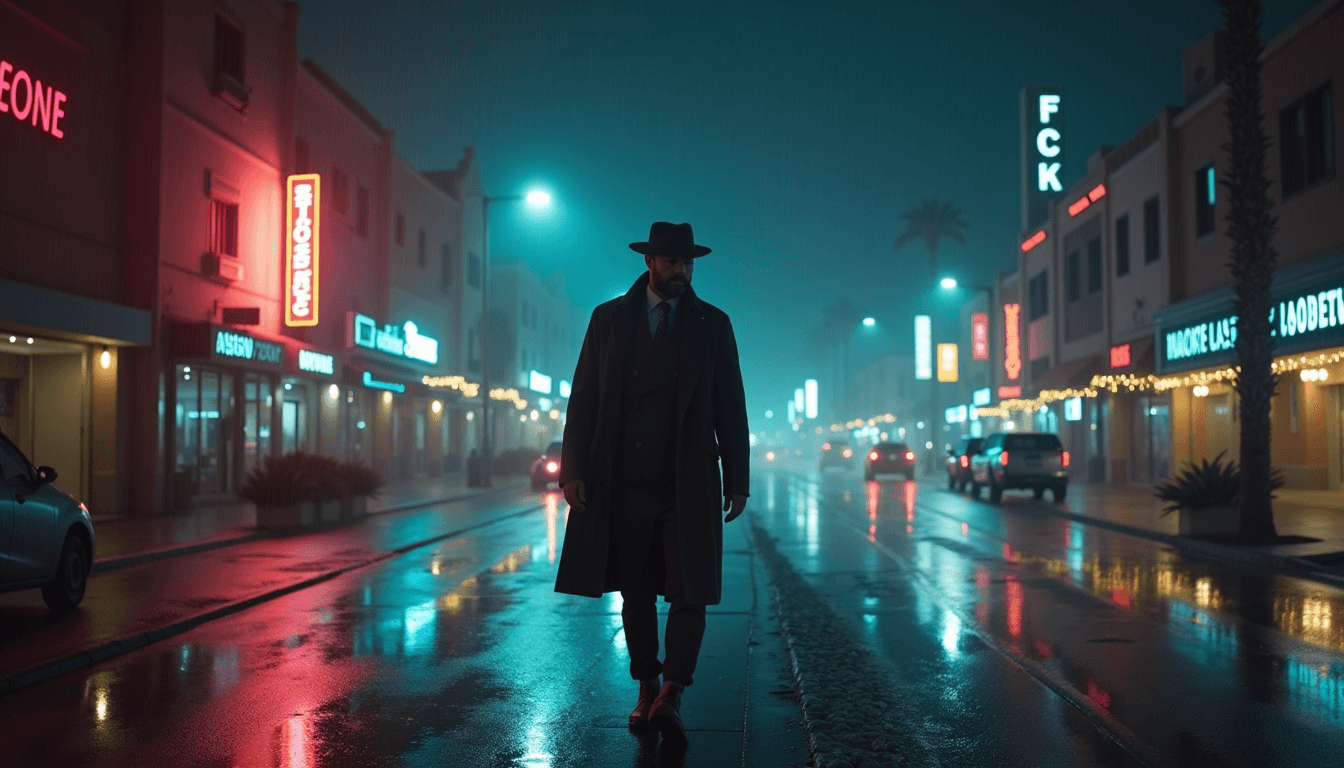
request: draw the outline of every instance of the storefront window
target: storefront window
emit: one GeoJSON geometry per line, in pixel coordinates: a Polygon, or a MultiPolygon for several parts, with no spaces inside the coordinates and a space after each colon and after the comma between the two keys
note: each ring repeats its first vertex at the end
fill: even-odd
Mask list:
{"type": "Polygon", "coordinates": [[[243,477],[259,468],[266,457],[271,455],[271,417],[273,398],[268,377],[257,374],[246,374],[244,383],[243,426],[244,441],[243,450],[243,477]]]}
{"type": "Polygon", "coordinates": [[[1171,468],[1170,442],[1171,438],[1170,419],[1170,399],[1168,394],[1136,397],[1138,412],[1134,420],[1135,432],[1133,446],[1133,462],[1136,480],[1155,482],[1169,476],[1171,468]]]}
{"type": "Polygon", "coordinates": [[[346,389],[344,395],[346,407],[341,421],[341,440],[342,450],[347,460],[360,461],[368,461],[367,449],[369,430],[366,421],[366,395],[358,389],[346,389]]]}
{"type": "Polygon", "coordinates": [[[233,465],[229,427],[232,402],[232,375],[218,371],[183,365],[176,367],[177,393],[175,408],[175,423],[177,450],[175,463],[178,487],[186,487],[192,496],[224,493],[232,487],[233,465]]]}
{"type": "Polygon", "coordinates": [[[309,407],[309,385],[301,380],[286,379],[283,384],[281,410],[282,441],[281,452],[309,451],[308,411],[309,407]]]}

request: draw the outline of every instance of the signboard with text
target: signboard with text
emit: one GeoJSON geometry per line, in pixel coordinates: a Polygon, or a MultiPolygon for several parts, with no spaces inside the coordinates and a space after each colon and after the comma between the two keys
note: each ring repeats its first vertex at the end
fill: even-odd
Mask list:
{"type": "Polygon", "coordinates": [[[1022,89],[1020,96],[1021,185],[1022,217],[1021,228],[1024,232],[1036,229],[1049,218],[1049,204],[1064,192],[1061,180],[1064,158],[1064,114],[1061,95],[1059,88],[1027,87],[1022,89]]]}
{"type": "Polygon", "coordinates": [[[65,136],[61,123],[65,115],[66,94],[49,83],[44,84],[39,73],[31,73],[21,65],[0,58],[0,117],[7,116],[33,129],[59,140],[65,136]]]}
{"type": "Polygon", "coordinates": [[[972,360],[989,360],[989,344],[988,313],[972,313],[972,360]]]}
{"type": "Polygon", "coordinates": [[[319,279],[320,178],[316,173],[288,176],[287,191],[285,293],[285,322],[287,326],[296,327],[315,326],[318,322],[319,279]]]}
{"type": "Polygon", "coordinates": [[[420,333],[416,324],[408,320],[400,326],[388,324],[379,325],[373,318],[357,313],[351,313],[351,346],[372,350],[391,357],[434,365],[438,363],[438,340],[420,333]]]}
{"type": "Polygon", "coordinates": [[[1007,381],[1017,381],[1020,377],[1022,366],[1022,359],[1020,345],[1020,304],[1016,303],[1003,304],[1004,320],[1004,370],[1007,381]]]}
{"type": "Polygon", "coordinates": [[[1122,344],[1110,348],[1110,365],[1111,369],[1120,369],[1128,367],[1131,363],[1131,344],[1122,344]]]}
{"type": "Polygon", "coordinates": [[[931,317],[927,315],[916,315],[915,320],[915,379],[920,380],[929,380],[933,378],[932,340],[931,317]]]}
{"type": "Polygon", "coordinates": [[[938,366],[937,381],[942,382],[956,382],[958,378],[958,349],[956,343],[941,343],[937,345],[938,357],[938,366]]]}

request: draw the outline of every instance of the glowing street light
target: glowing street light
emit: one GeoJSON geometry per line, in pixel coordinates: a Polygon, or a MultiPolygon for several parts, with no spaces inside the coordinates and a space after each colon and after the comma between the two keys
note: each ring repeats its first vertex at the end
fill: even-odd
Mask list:
{"type": "Polygon", "coordinates": [[[549,206],[551,202],[551,196],[548,192],[541,190],[532,190],[524,198],[527,204],[534,208],[545,208],[549,206]]]}
{"type": "Polygon", "coordinates": [[[865,327],[872,327],[876,324],[875,318],[871,317],[865,317],[862,322],[865,327]]]}
{"type": "Polygon", "coordinates": [[[941,287],[945,289],[955,289],[958,285],[957,279],[950,277],[945,277],[940,280],[941,287]]]}

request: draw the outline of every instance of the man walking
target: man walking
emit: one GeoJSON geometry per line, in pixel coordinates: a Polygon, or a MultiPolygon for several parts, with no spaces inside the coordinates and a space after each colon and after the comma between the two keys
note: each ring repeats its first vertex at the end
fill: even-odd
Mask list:
{"type": "Polygon", "coordinates": [[[667,741],[686,742],[680,710],[682,689],[691,685],[705,628],[706,606],[720,603],[722,583],[722,526],[742,514],[749,488],[749,434],[737,347],[728,315],[697,297],[690,284],[696,259],[711,249],[695,244],[691,225],[655,222],[646,242],[631,243],[629,248],[644,255],[646,270],[624,296],[597,306],[592,315],[572,382],[559,479],[570,509],[556,585],[557,592],[594,597],[619,589],[623,599],[622,618],[632,678],[639,681],[638,701],[628,720],[632,730],[656,728],[667,741]],[[666,625],[664,661],[660,662],[656,600],[661,593],[670,604],[666,625]]]}

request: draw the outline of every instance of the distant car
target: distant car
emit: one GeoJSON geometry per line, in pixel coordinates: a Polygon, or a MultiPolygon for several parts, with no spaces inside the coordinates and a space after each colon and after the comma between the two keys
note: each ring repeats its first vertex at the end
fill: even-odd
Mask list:
{"type": "Polygon", "coordinates": [[[906,444],[898,442],[881,442],[872,446],[867,453],[864,471],[865,480],[872,480],[882,474],[899,474],[904,476],[907,481],[913,479],[916,462],[915,453],[906,444]]]}
{"type": "Polygon", "coordinates": [[[1070,456],[1055,434],[1036,432],[996,432],[986,437],[981,451],[971,456],[970,463],[972,473],[971,494],[978,497],[981,487],[988,487],[990,502],[999,503],[1003,490],[1031,487],[1036,498],[1042,498],[1046,489],[1050,489],[1056,502],[1064,501],[1067,493],[1070,456]]]}
{"type": "Polygon", "coordinates": [[[530,469],[531,485],[532,490],[543,490],[549,484],[558,480],[562,450],[562,441],[555,441],[548,446],[541,456],[534,461],[530,469]]]}
{"type": "Polygon", "coordinates": [[[79,604],[84,595],[94,556],[95,534],[90,516],[84,504],[51,484],[57,477],[57,471],[50,466],[35,467],[8,437],[0,432],[0,592],[40,587],[44,601],[52,610],[68,610],[79,604]]]}
{"type": "Polygon", "coordinates": [[[980,451],[984,438],[964,436],[958,440],[955,446],[949,449],[946,464],[948,479],[948,486],[950,490],[964,491],[971,480],[970,457],[980,451]]]}
{"type": "Polygon", "coordinates": [[[846,468],[850,466],[854,453],[853,449],[847,441],[832,441],[823,443],[820,461],[820,470],[824,471],[829,468],[846,468]]]}

